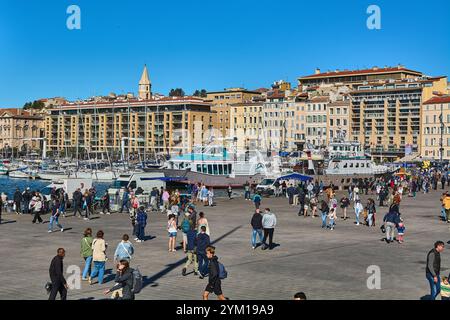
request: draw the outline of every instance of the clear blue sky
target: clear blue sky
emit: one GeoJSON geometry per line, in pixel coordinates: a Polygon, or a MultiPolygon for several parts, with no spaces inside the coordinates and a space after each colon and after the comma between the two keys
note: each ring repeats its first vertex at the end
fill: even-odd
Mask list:
{"type": "Polygon", "coordinates": [[[182,0],[163,1],[147,0],[110,1],[102,0],[0,0],[0,107],[22,106],[25,102],[44,97],[62,96],[72,99],[110,93],[136,92],[143,65],[147,63],[154,91],[166,94],[172,87],[181,87],[190,95],[195,89],[220,90],[226,87],[243,86],[250,89],[269,86],[273,81],[283,79],[295,83],[298,76],[311,74],[317,66],[323,70],[346,69],[402,64],[430,75],[450,75],[450,0],[411,1],[401,0],[277,1],[257,0],[182,0]],[[366,29],[366,9],[371,4],[380,5],[382,12],[382,29],[377,32],[366,29]],[[79,32],[66,29],[66,9],[71,4],[80,5],[82,15],[82,28],[79,32]]]}

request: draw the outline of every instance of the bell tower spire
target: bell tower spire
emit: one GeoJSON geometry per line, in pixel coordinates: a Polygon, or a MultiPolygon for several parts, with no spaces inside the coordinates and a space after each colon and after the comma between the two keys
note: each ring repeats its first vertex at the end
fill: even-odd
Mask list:
{"type": "Polygon", "coordinates": [[[142,99],[146,100],[150,99],[152,95],[151,90],[151,84],[148,73],[147,67],[145,64],[144,67],[139,84],[139,98],[142,99]]]}

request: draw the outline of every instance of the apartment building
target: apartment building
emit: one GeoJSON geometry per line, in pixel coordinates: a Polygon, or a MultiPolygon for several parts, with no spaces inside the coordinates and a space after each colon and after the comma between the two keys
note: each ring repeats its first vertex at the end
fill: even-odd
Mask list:
{"type": "Polygon", "coordinates": [[[217,122],[216,113],[211,111],[211,106],[201,99],[192,97],[175,97],[156,100],[132,100],[109,103],[89,103],[71,104],[48,110],[49,114],[45,119],[45,134],[48,140],[48,148],[50,152],[69,152],[73,155],[77,146],[83,151],[116,154],[121,153],[123,146],[124,152],[146,154],[189,152],[194,145],[198,145],[208,138],[208,132],[215,127],[217,122]]]}
{"type": "Polygon", "coordinates": [[[309,88],[325,85],[347,85],[354,87],[367,82],[371,82],[381,80],[387,80],[391,79],[396,80],[400,80],[421,77],[423,73],[405,68],[404,66],[399,65],[396,67],[390,67],[380,68],[376,66],[370,69],[356,70],[339,70],[323,72],[319,69],[316,69],[314,74],[298,78],[298,87],[303,91],[309,88]]]}
{"type": "Polygon", "coordinates": [[[312,145],[316,147],[326,146],[328,143],[328,128],[327,130],[328,122],[328,111],[329,97],[325,96],[316,96],[307,101],[306,102],[306,115],[305,132],[305,136],[306,144],[312,145]]]}
{"type": "Polygon", "coordinates": [[[205,101],[211,104],[211,110],[217,112],[217,118],[218,126],[217,128],[223,137],[228,137],[231,126],[230,118],[231,110],[231,104],[242,103],[253,100],[253,97],[261,96],[261,93],[256,91],[250,91],[243,88],[229,88],[221,91],[208,92],[205,101]]]}
{"type": "Polygon", "coordinates": [[[40,149],[42,145],[44,122],[43,117],[30,111],[17,108],[9,108],[7,109],[0,109],[0,149],[5,150],[7,149],[11,151],[14,150],[20,151],[28,149],[40,149]]]}
{"type": "Polygon", "coordinates": [[[261,141],[263,137],[263,119],[262,115],[263,103],[261,102],[245,101],[247,102],[230,104],[230,134],[236,138],[236,146],[239,151],[244,151],[248,149],[252,150],[261,148],[261,141]]]}
{"type": "Polygon", "coordinates": [[[446,160],[450,160],[450,96],[448,95],[434,97],[424,102],[422,108],[421,128],[422,132],[421,139],[421,146],[420,155],[429,158],[440,159],[441,139],[442,137],[442,159],[446,160]]]}
{"type": "Polygon", "coordinates": [[[447,85],[447,77],[423,77],[407,78],[400,80],[392,80],[369,82],[358,86],[349,93],[350,101],[350,135],[352,140],[360,142],[366,150],[370,150],[373,157],[380,161],[392,161],[404,156],[406,151],[413,153],[419,153],[421,140],[421,111],[422,101],[426,101],[432,97],[434,91],[445,92],[447,85]]]}
{"type": "Polygon", "coordinates": [[[347,99],[342,99],[342,100],[329,103],[327,109],[327,117],[328,121],[327,128],[327,139],[328,143],[333,141],[336,139],[343,139],[347,141],[350,139],[350,101],[347,99]]]}

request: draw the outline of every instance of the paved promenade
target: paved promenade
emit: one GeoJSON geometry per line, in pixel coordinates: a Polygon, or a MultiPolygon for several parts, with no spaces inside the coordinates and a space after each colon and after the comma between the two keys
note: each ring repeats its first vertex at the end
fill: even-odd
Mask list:
{"type": "MultiPolygon", "coordinates": [[[[438,220],[440,190],[426,195],[418,194],[417,199],[404,198],[401,207],[406,226],[405,243],[401,245],[397,243],[387,244],[379,239],[383,238],[378,225],[387,208],[377,208],[377,227],[354,226],[354,213],[350,211],[351,220],[339,221],[334,231],[320,229],[320,218],[306,218],[297,216],[298,207],[287,206],[287,199],[263,198],[262,207],[270,207],[279,220],[273,240],[281,245],[271,251],[252,250],[250,243],[251,230],[249,223],[253,210],[253,203],[241,199],[218,199],[216,207],[199,207],[199,211],[204,211],[210,223],[211,237],[221,261],[228,269],[228,279],[223,281],[224,294],[232,299],[291,299],[295,292],[304,291],[310,299],[418,299],[427,294],[429,289],[425,277],[425,265],[426,255],[437,239],[447,242],[450,235],[448,225],[438,220]],[[370,264],[381,267],[381,290],[369,290],[365,284],[369,275],[365,271],[370,264]]],[[[100,229],[104,230],[106,240],[109,244],[108,254],[112,258],[116,246],[124,233],[131,234],[130,221],[126,214],[98,215],[95,220],[87,221],[74,217],[61,218],[64,228],[72,228],[64,232],[47,233],[47,225],[32,225],[30,216],[20,216],[9,214],[4,216],[10,223],[0,225],[0,253],[3,269],[0,275],[0,299],[48,299],[43,286],[48,279],[48,266],[58,247],[64,247],[66,251],[65,267],[84,264],[79,254],[80,238],[85,227],[91,227],[95,232],[100,229]]],[[[131,265],[138,265],[145,278],[145,287],[136,299],[200,299],[207,280],[201,280],[191,274],[183,278],[181,272],[185,259],[181,249],[174,253],[167,253],[166,215],[160,214],[149,214],[147,233],[157,237],[142,243],[135,244],[136,253],[131,265]]],[[[103,290],[113,285],[112,276],[107,284],[90,286],[84,281],[81,290],[69,290],[68,299],[101,299],[103,290]]],[[[442,254],[443,275],[450,271],[450,248],[442,254]]],[[[111,270],[113,264],[108,260],[107,269],[111,270]]],[[[363,196],[364,205],[367,197],[363,196]]]]}

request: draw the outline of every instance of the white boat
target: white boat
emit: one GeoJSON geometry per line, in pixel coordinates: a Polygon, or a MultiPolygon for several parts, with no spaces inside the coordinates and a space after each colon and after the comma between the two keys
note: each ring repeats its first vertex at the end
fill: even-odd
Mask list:
{"type": "Polygon", "coordinates": [[[331,142],[327,151],[328,160],[327,161],[328,165],[325,170],[325,174],[330,175],[378,175],[390,172],[390,168],[383,165],[376,165],[371,159],[371,155],[363,153],[360,143],[356,141],[345,141],[344,140],[331,142]]]}
{"type": "Polygon", "coordinates": [[[8,174],[10,178],[15,178],[28,179],[32,177],[27,173],[27,172],[19,170],[14,170],[16,171],[10,171],[8,174]]]}

